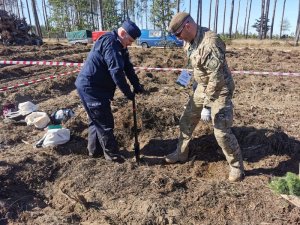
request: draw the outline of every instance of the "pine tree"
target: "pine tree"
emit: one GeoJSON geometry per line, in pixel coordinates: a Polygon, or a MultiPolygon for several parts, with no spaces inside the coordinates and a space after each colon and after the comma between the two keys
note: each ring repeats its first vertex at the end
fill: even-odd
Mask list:
{"type": "Polygon", "coordinates": [[[254,28],[255,28],[259,35],[261,31],[262,30],[262,36],[264,36],[264,32],[268,32],[270,28],[270,25],[268,25],[269,21],[269,18],[266,22],[266,18],[264,16],[262,20],[260,19],[262,18],[256,19],[256,23],[253,25],[251,26],[254,28]],[[262,29],[261,28],[262,26],[262,29]]]}
{"type": "Polygon", "coordinates": [[[151,14],[150,19],[155,27],[156,27],[164,31],[166,30],[171,20],[174,13],[173,12],[176,6],[176,2],[175,4],[174,1],[170,0],[154,0],[151,9],[151,14]]]}

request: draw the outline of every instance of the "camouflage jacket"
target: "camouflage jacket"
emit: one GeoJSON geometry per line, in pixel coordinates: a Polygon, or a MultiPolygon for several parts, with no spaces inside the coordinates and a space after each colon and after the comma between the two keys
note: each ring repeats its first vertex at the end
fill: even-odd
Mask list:
{"type": "Polygon", "coordinates": [[[197,33],[193,43],[187,43],[184,48],[187,53],[189,62],[193,69],[194,77],[195,81],[198,82],[198,86],[201,85],[201,89],[204,93],[204,106],[210,106],[217,99],[222,96],[227,99],[231,99],[235,88],[233,79],[225,58],[225,54],[226,48],[225,44],[217,34],[203,27],[198,27],[197,33]]]}

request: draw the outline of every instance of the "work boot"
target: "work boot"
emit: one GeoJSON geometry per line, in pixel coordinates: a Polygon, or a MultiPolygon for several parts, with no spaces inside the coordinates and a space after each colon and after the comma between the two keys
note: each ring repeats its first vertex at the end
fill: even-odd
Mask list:
{"type": "Polygon", "coordinates": [[[103,156],[103,154],[99,153],[100,152],[92,153],[88,151],[88,154],[90,158],[99,158],[103,156]]]}
{"type": "Polygon", "coordinates": [[[104,151],[104,156],[106,160],[116,162],[121,163],[125,162],[125,158],[121,153],[117,152],[113,153],[106,151],[105,153],[104,151]]]}
{"type": "Polygon", "coordinates": [[[235,182],[242,181],[244,178],[245,177],[244,170],[239,168],[231,167],[228,180],[231,182],[235,182]]]}
{"type": "Polygon", "coordinates": [[[188,153],[187,149],[185,152],[180,152],[180,150],[175,150],[173,153],[169,154],[165,157],[165,161],[168,163],[185,162],[188,160],[188,153]]]}

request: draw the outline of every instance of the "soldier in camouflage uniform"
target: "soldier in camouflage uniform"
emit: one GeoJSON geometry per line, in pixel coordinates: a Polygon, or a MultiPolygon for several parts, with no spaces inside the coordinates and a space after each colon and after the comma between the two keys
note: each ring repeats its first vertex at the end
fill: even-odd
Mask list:
{"type": "Polygon", "coordinates": [[[172,19],[169,26],[169,31],[186,42],[185,48],[189,62],[193,68],[194,79],[198,84],[193,94],[190,98],[184,111],[180,119],[180,135],[177,149],[172,153],[166,156],[165,160],[169,163],[184,162],[188,160],[188,144],[192,136],[194,130],[200,119],[206,122],[212,121],[214,128],[214,134],[219,146],[222,148],[230,167],[229,181],[241,181],[244,177],[244,172],[242,156],[239,145],[236,138],[232,132],[231,127],[233,123],[233,105],[231,101],[235,87],[233,79],[225,58],[225,43],[219,38],[217,34],[203,27],[198,26],[190,15],[184,12],[179,12],[172,19]]]}

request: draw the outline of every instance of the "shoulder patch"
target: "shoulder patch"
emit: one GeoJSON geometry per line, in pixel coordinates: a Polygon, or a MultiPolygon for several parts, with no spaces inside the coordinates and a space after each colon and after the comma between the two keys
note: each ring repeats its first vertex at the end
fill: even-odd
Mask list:
{"type": "Polygon", "coordinates": [[[220,64],[219,60],[217,58],[213,57],[211,58],[207,61],[206,67],[210,70],[213,71],[217,70],[220,64]]]}

